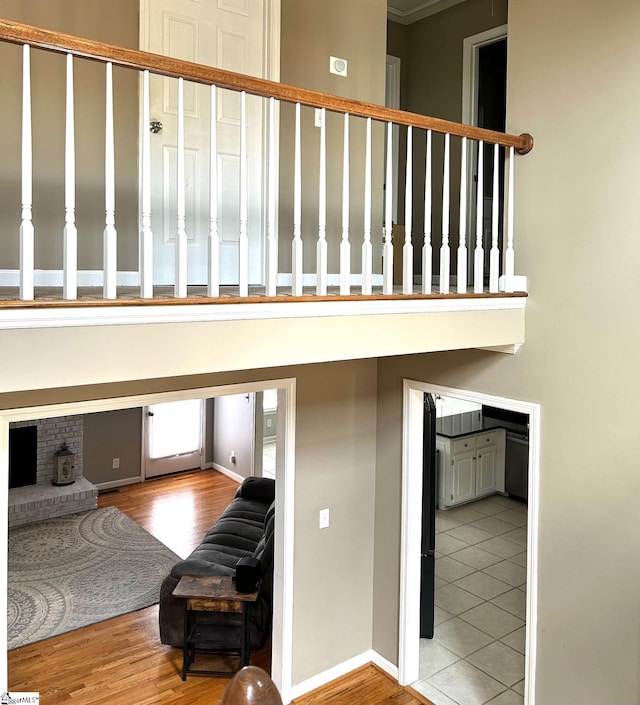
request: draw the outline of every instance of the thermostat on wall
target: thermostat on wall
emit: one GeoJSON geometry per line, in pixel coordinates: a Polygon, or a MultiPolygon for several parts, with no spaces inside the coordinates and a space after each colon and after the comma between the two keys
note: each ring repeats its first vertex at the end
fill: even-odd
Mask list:
{"type": "Polygon", "coordinates": [[[341,58],[330,56],[330,73],[331,73],[345,77],[347,76],[347,60],[341,58]]]}

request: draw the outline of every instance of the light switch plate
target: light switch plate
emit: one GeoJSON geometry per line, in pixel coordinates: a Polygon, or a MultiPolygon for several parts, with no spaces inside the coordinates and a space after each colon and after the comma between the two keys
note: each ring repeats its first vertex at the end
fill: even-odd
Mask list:
{"type": "Polygon", "coordinates": [[[319,511],[319,528],[321,529],[329,527],[329,510],[330,509],[326,508],[319,511]]]}
{"type": "Polygon", "coordinates": [[[346,59],[330,56],[330,73],[344,77],[348,76],[347,75],[347,71],[348,67],[346,59]]]}

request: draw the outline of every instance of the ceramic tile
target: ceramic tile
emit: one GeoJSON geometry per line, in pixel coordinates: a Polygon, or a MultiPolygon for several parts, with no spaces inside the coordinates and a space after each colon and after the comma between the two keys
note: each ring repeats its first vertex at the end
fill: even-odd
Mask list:
{"type": "Polygon", "coordinates": [[[466,660],[488,675],[507,686],[512,686],[522,679],[524,675],[525,660],[522,654],[499,642],[494,642],[471,654],[466,660]]]}
{"type": "Polygon", "coordinates": [[[480,512],[475,510],[474,505],[475,503],[468,504],[459,506],[446,510],[446,516],[455,520],[461,524],[470,523],[477,520],[482,519],[484,515],[480,512]]]}
{"type": "Polygon", "coordinates": [[[507,690],[502,693],[495,698],[489,701],[486,705],[523,705],[523,697],[514,691],[512,690],[507,690]]]}
{"type": "MultiPolygon", "coordinates": [[[[468,544],[445,533],[441,533],[436,535],[436,548],[439,553],[443,555],[447,555],[460,550],[468,546],[468,544]]],[[[516,544],[510,543],[513,547],[516,544]]]]}
{"type": "Polygon", "coordinates": [[[498,639],[513,632],[515,630],[524,625],[523,620],[508,612],[488,602],[485,602],[461,614],[460,618],[493,637],[494,639],[498,639]]]}
{"type": "Polygon", "coordinates": [[[437,575],[435,575],[434,578],[434,584],[436,589],[443,586],[449,582],[441,578],[437,575]]]}
{"type": "Polygon", "coordinates": [[[527,551],[525,551],[510,557],[509,560],[525,568],[527,567],[527,551]]]}
{"type": "Polygon", "coordinates": [[[430,681],[432,685],[456,702],[465,705],[482,705],[505,690],[505,686],[465,661],[459,661],[437,673],[430,681]]]}
{"type": "Polygon", "coordinates": [[[525,681],[523,678],[523,680],[519,682],[512,687],[513,690],[519,694],[524,695],[525,689],[525,681]]]}
{"type": "Polygon", "coordinates": [[[483,572],[475,572],[458,580],[454,584],[471,593],[485,600],[489,600],[512,589],[512,586],[483,572]]]}
{"type": "Polygon", "coordinates": [[[472,524],[466,524],[450,530],[447,534],[464,542],[469,545],[473,545],[491,538],[493,535],[476,527],[472,524]]]}
{"type": "MultiPolygon", "coordinates": [[[[491,600],[491,603],[507,611],[524,620],[526,617],[526,594],[517,588],[496,597],[491,600]]],[[[456,587],[449,585],[445,589],[449,587],[456,587]]]]}
{"type": "Polygon", "coordinates": [[[475,571],[473,568],[449,556],[446,556],[435,561],[435,572],[436,578],[439,578],[446,582],[453,582],[475,571]]]}
{"type": "Polygon", "coordinates": [[[483,572],[507,583],[513,587],[517,587],[526,583],[527,577],[526,568],[516,564],[509,560],[505,560],[488,567],[483,570],[483,572]]]}
{"type": "Polygon", "coordinates": [[[471,507],[475,510],[487,516],[495,515],[506,511],[505,506],[495,501],[495,495],[490,496],[472,503],[471,507]]]}
{"type": "Polygon", "coordinates": [[[436,514],[436,532],[441,532],[450,530],[459,526],[464,523],[463,521],[454,519],[453,517],[448,516],[448,512],[438,511],[436,514]]]}
{"type": "Polygon", "coordinates": [[[490,516],[472,523],[471,526],[478,528],[488,533],[492,536],[504,534],[513,530],[513,525],[506,522],[502,521],[494,516],[490,516]]]}
{"type": "MultiPolygon", "coordinates": [[[[459,657],[465,657],[487,645],[492,641],[492,637],[477,629],[468,623],[456,617],[442,624],[435,631],[434,640],[445,648],[459,657]]],[[[422,669],[419,674],[422,676],[422,669]]]]}
{"type": "Polygon", "coordinates": [[[502,535],[502,538],[511,541],[520,545],[525,549],[527,545],[527,529],[523,526],[502,535]]]}
{"type": "Polygon", "coordinates": [[[521,552],[522,547],[517,544],[498,536],[499,537],[494,537],[475,545],[480,548],[496,555],[502,558],[508,558],[521,552]]]}
{"type": "Polygon", "coordinates": [[[434,627],[452,618],[453,616],[452,614],[434,604],[434,627]]]}
{"type": "Polygon", "coordinates": [[[526,654],[526,627],[523,626],[511,633],[504,636],[500,640],[501,642],[523,654],[526,654]]]}
{"type": "Polygon", "coordinates": [[[432,685],[426,680],[421,680],[411,685],[412,688],[426,697],[434,705],[458,705],[460,704],[452,700],[447,696],[432,685]]]}
{"type": "Polygon", "coordinates": [[[455,616],[476,606],[482,602],[482,599],[452,584],[448,584],[441,588],[435,592],[435,604],[455,616]]]}
{"type": "Polygon", "coordinates": [[[520,509],[511,509],[502,512],[497,516],[500,520],[511,524],[515,526],[523,526],[527,524],[528,516],[527,512],[520,509]]]}
{"type": "Polygon", "coordinates": [[[430,677],[444,668],[456,662],[460,657],[448,649],[443,645],[434,639],[420,639],[420,662],[419,671],[421,679],[425,679],[430,677]]]}
{"type": "Polygon", "coordinates": [[[477,546],[470,546],[451,554],[451,557],[470,566],[479,570],[501,561],[500,557],[478,548],[477,546]]]}

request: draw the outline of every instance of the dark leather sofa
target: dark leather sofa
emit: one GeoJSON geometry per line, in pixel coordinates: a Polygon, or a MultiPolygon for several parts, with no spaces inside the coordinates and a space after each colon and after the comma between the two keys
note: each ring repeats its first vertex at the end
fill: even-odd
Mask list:
{"type": "MultiPolygon", "coordinates": [[[[259,560],[261,581],[258,600],[251,605],[251,648],[260,648],[270,636],[272,609],[273,563],[273,539],[275,515],[275,483],[272,479],[251,477],[244,480],[238,489],[233,500],[204,538],[201,544],[184,560],[176,564],[162,583],[159,608],[160,636],[162,643],[179,647],[183,645],[184,613],[184,601],[173,597],[172,593],[182,575],[235,575],[236,565],[240,558],[253,557],[259,560]]],[[[206,619],[220,632],[220,643],[232,647],[237,639],[238,615],[211,612],[206,614],[206,619]]]]}

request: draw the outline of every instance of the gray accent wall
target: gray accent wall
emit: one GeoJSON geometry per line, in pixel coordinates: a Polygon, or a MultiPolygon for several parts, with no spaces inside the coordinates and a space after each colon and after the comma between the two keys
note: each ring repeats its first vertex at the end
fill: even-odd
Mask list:
{"type": "Polygon", "coordinates": [[[101,412],[84,415],[84,453],[85,477],[96,485],[140,478],[141,472],[142,408],[134,408],[115,411],[101,412]],[[113,458],[119,458],[119,468],[113,469],[113,458]]]}
{"type": "Polygon", "coordinates": [[[222,396],[213,400],[214,409],[212,442],[214,467],[221,467],[245,478],[253,474],[253,454],[255,393],[222,396]],[[230,455],[234,451],[236,460],[235,464],[230,461],[230,455]]]}

